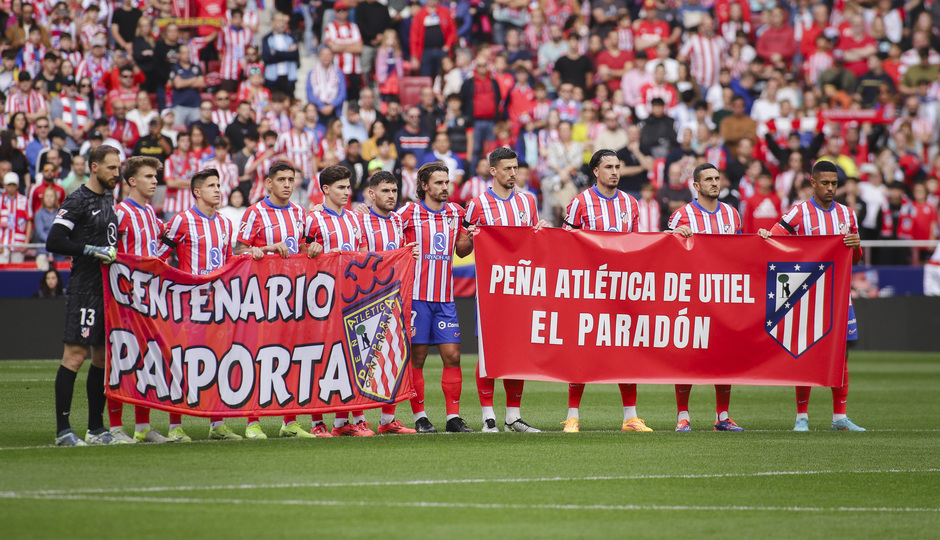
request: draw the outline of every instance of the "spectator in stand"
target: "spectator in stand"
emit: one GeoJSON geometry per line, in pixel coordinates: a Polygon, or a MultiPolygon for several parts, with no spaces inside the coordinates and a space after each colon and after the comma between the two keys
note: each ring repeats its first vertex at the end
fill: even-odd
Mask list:
{"type": "MultiPolygon", "coordinates": [[[[228,25],[222,27],[215,44],[220,54],[221,65],[220,69],[221,85],[224,90],[231,93],[237,91],[239,82],[246,66],[246,53],[254,38],[254,32],[244,24],[244,12],[239,7],[228,11],[228,25]]],[[[219,128],[224,130],[224,125],[219,128]]]]}
{"type": "Polygon", "coordinates": [[[174,67],[178,64],[180,47],[179,28],[176,23],[171,22],[164,27],[160,35],[160,39],[154,46],[153,61],[155,66],[152,87],[156,90],[158,110],[167,107],[166,96],[166,87],[174,67]]]}
{"type": "MultiPolygon", "coordinates": [[[[3,177],[4,192],[0,199],[0,245],[6,244],[13,245],[20,244],[25,245],[31,235],[32,223],[32,215],[28,207],[28,199],[18,192],[20,181],[19,176],[14,172],[7,172],[3,177]]],[[[0,264],[17,263],[23,263],[25,255],[23,249],[14,248],[0,248],[0,264]]]]}
{"type": "MultiPolygon", "coordinates": [[[[35,18],[35,6],[29,2],[23,2],[21,9],[20,14],[15,23],[6,29],[6,37],[12,47],[17,49],[22,47],[26,42],[28,35],[28,29],[35,27],[40,28],[41,34],[41,41],[44,46],[48,48],[53,48],[48,30],[44,25],[39,25],[35,18]]],[[[85,9],[91,9],[90,7],[85,9]]]]}
{"type": "MultiPolygon", "coordinates": [[[[654,168],[654,159],[642,152],[640,145],[641,132],[637,125],[631,125],[626,129],[627,139],[626,146],[616,152],[621,163],[620,180],[617,188],[637,198],[643,185],[648,182],[649,172],[654,168]]],[[[656,223],[657,230],[660,224],[656,223]]]]}
{"type": "Polygon", "coordinates": [[[744,138],[748,138],[752,140],[756,140],[757,134],[757,123],[751,118],[745,114],[745,99],[739,96],[735,96],[731,102],[732,114],[724,118],[719,125],[721,136],[728,148],[732,150],[732,156],[736,156],[735,149],[739,141],[744,138]]]}
{"type": "MultiPolygon", "coordinates": [[[[913,184],[911,191],[912,193],[911,212],[912,222],[911,233],[913,240],[933,240],[937,238],[938,215],[936,206],[927,201],[928,192],[924,182],[913,184]]],[[[916,264],[923,264],[930,259],[932,251],[928,248],[913,248],[912,261],[916,264]]]]}
{"type": "Polygon", "coordinates": [[[272,91],[280,91],[289,96],[293,96],[297,80],[300,60],[298,46],[294,39],[288,32],[289,15],[278,12],[273,15],[271,25],[272,31],[262,39],[262,58],[264,62],[264,74],[265,86],[272,91]]]}
{"type": "Polygon", "coordinates": [[[564,36],[562,28],[556,24],[549,25],[549,33],[550,39],[544,42],[539,46],[537,55],[538,61],[538,71],[540,76],[546,75],[545,82],[550,83],[556,61],[565,55],[568,51],[568,43],[564,40],[564,36]]]}
{"type": "MultiPolygon", "coordinates": [[[[673,163],[666,169],[667,183],[658,190],[657,195],[661,205],[661,220],[660,225],[662,230],[668,229],[668,218],[679,209],[694,199],[690,188],[691,168],[687,178],[684,174],[684,163],[678,161],[673,163]]],[[[733,206],[737,209],[737,204],[733,206]]]]}
{"type": "MultiPolygon", "coordinates": [[[[360,141],[365,141],[368,137],[368,131],[361,119],[358,105],[349,102],[346,106],[345,114],[341,117],[342,129],[342,136],[344,141],[348,142],[354,139],[360,141]]],[[[352,180],[357,180],[355,174],[352,180]]]]}
{"type": "Polygon", "coordinates": [[[842,51],[846,69],[852,72],[857,78],[864,74],[867,70],[867,58],[877,54],[877,45],[873,38],[866,32],[865,22],[861,13],[852,13],[847,16],[848,30],[842,32],[837,46],[838,50],[842,51]]]}
{"type": "Polygon", "coordinates": [[[235,119],[227,127],[225,131],[225,135],[229,140],[233,153],[239,152],[245,145],[245,137],[249,134],[254,134],[257,138],[258,127],[252,116],[252,112],[250,103],[246,101],[240,101],[237,106],[235,119]]]}
{"type": "Polygon", "coordinates": [[[895,90],[895,84],[893,79],[884,71],[882,59],[877,55],[868,56],[867,62],[868,70],[858,79],[856,92],[859,96],[862,108],[870,109],[875,107],[881,86],[886,84],[893,94],[895,90]]]}
{"type": "Polygon", "coordinates": [[[57,165],[51,162],[46,162],[40,170],[42,181],[32,185],[29,192],[28,201],[29,199],[28,214],[30,221],[38,210],[43,204],[43,196],[47,188],[54,190],[57,196],[57,203],[61,205],[66,196],[66,192],[56,181],[59,171],[57,165]]]}
{"type": "Polygon", "coordinates": [[[422,163],[431,141],[430,134],[422,129],[420,123],[420,111],[418,107],[412,106],[407,109],[405,117],[405,124],[394,136],[394,142],[399,156],[403,156],[406,151],[411,152],[415,157],[417,163],[422,163]]]}
{"type": "Polygon", "coordinates": [[[187,127],[199,119],[199,108],[201,100],[200,91],[205,85],[205,78],[200,67],[191,63],[190,47],[184,44],[179,47],[179,55],[178,62],[172,69],[169,79],[173,87],[172,102],[175,118],[174,127],[187,127]]]}
{"type": "MultiPolygon", "coordinates": [[[[448,175],[456,194],[456,186],[461,186],[464,182],[464,161],[451,150],[451,142],[447,133],[443,131],[435,133],[431,149],[424,157],[421,165],[437,161],[444,163],[448,168],[448,175]]],[[[461,201],[468,201],[477,195],[467,199],[461,196],[461,201]]],[[[489,171],[488,161],[486,170],[489,171]]]]}
{"type": "Polygon", "coordinates": [[[777,6],[770,11],[770,24],[757,39],[756,44],[757,54],[776,67],[783,69],[788,69],[797,51],[797,44],[794,38],[794,30],[788,23],[784,8],[777,6]]]}
{"type": "MultiPolygon", "coordinates": [[[[626,147],[628,143],[628,136],[626,131],[622,126],[616,114],[611,110],[607,110],[603,115],[603,124],[593,141],[593,146],[596,148],[611,149],[617,152],[626,147]]],[[[621,177],[624,175],[621,170],[621,177]]]]}
{"type": "Polygon", "coordinates": [[[34,227],[33,236],[30,242],[44,244],[37,250],[36,261],[36,265],[39,270],[47,270],[49,267],[49,262],[53,260],[50,253],[45,249],[45,244],[60,205],[56,191],[51,188],[46,188],[43,194],[42,205],[36,212],[33,217],[33,225],[34,227]]]}
{"type": "Polygon", "coordinates": [[[580,186],[586,183],[586,178],[581,172],[584,151],[582,143],[572,141],[572,123],[563,120],[558,127],[558,139],[549,145],[546,163],[549,173],[542,181],[543,205],[546,209],[547,219],[558,227],[562,226],[568,204],[577,196],[580,190],[580,186]]]}
{"type": "Polygon", "coordinates": [[[698,32],[689,36],[681,48],[678,57],[678,61],[683,64],[690,63],[690,73],[701,88],[706,89],[716,84],[722,63],[722,58],[727,46],[723,39],[715,34],[714,19],[708,15],[703,15],[698,26],[698,32]]]}
{"type": "Polygon", "coordinates": [[[347,97],[351,100],[357,100],[359,96],[359,91],[363,84],[361,55],[363,48],[363,41],[358,25],[349,21],[349,4],[344,0],[339,0],[334,4],[335,20],[324,26],[322,40],[324,45],[330,48],[336,56],[335,61],[340,71],[344,74],[347,97]]]}
{"type": "Polygon", "coordinates": [[[754,195],[744,201],[743,233],[755,233],[760,229],[772,228],[782,218],[782,201],[774,189],[774,181],[769,172],[763,167],[757,178],[756,189],[754,195]]]}
{"type": "MultiPolygon", "coordinates": [[[[865,202],[867,208],[870,209],[863,220],[859,220],[859,227],[860,235],[863,240],[872,240],[877,239],[880,233],[879,223],[881,216],[880,210],[884,205],[887,198],[887,188],[884,183],[884,177],[880,165],[868,165],[867,170],[867,181],[859,183],[859,198],[865,202]]],[[[890,149],[884,149],[890,154],[890,149]]]]}
{"type": "Polygon", "coordinates": [[[40,279],[37,290],[33,294],[33,298],[58,298],[64,296],[64,290],[61,277],[57,270],[53,268],[44,269],[43,277],[40,279]]]}
{"type": "MultiPolygon", "coordinates": [[[[495,138],[494,129],[496,121],[503,117],[504,113],[500,97],[500,91],[497,82],[491,77],[487,63],[487,54],[479,53],[476,58],[476,65],[473,76],[465,81],[461,89],[461,97],[464,116],[473,120],[473,151],[475,155],[467,155],[468,162],[473,162],[482,154],[485,142],[495,138]]],[[[421,157],[416,151],[416,156],[421,163],[421,157]]]]}
{"type": "Polygon", "coordinates": [[[315,63],[308,76],[306,88],[307,100],[316,105],[322,121],[330,118],[337,117],[347,96],[346,91],[346,78],[334,62],[334,53],[328,46],[321,46],[319,53],[319,62],[315,63]]]}
{"type": "Polygon", "coordinates": [[[118,101],[112,104],[113,115],[109,123],[109,130],[112,137],[119,141],[125,150],[127,156],[129,156],[140,137],[137,125],[133,122],[128,120],[126,116],[126,104],[122,101],[118,101]]]}
{"type": "Polygon", "coordinates": [[[594,67],[592,61],[585,55],[580,53],[578,45],[579,35],[571,31],[567,37],[568,49],[566,54],[555,61],[552,77],[552,84],[559,87],[567,83],[586,91],[592,90],[594,81],[594,67]]]}
{"type": "Polygon", "coordinates": [[[366,81],[371,80],[375,66],[377,50],[383,40],[384,32],[392,27],[392,21],[388,7],[377,0],[365,0],[358,3],[356,7],[356,19],[362,38],[363,45],[361,59],[363,74],[366,81]]]}
{"type": "MultiPolygon", "coordinates": [[[[885,202],[881,210],[881,240],[894,240],[898,239],[907,240],[912,239],[913,220],[912,213],[913,208],[910,200],[906,194],[906,187],[902,182],[895,181],[888,183],[888,194],[885,202]]],[[[907,265],[911,263],[911,248],[897,247],[899,248],[882,248],[878,250],[876,264],[899,265],[907,265]]]]}
{"type": "Polygon", "coordinates": [[[87,182],[88,176],[86,169],[86,162],[84,157],[76,154],[73,158],[69,174],[63,180],[61,185],[66,191],[68,196],[87,182]]]}
{"type": "Polygon", "coordinates": [[[437,75],[442,58],[450,55],[452,49],[456,43],[457,37],[456,23],[449,9],[440,5],[439,0],[427,0],[425,6],[418,9],[412,18],[409,38],[412,68],[420,66],[419,75],[432,78],[437,75]]]}
{"type": "Polygon", "coordinates": [[[400,89],[400,81],[404,75],[404,61],[397,33],[390,28],[384,32],[381,44],[376,51],[375,70],[375,79],[378,84],[377,89],[383,101],[387,101],[392,97],[398,97],[400,89]]]}
{"type": "Polygon", "coordinates": [[[657,58],[657,46],[661,44],[671,45],[677,42],[683,31],[679,25],[671,29],[669,23],[660,18],[655,0],[643,0],[643,6],[644,17],[634,22],[633,29],[635,37],[634,46],[637,52],[644,50],[648,58],[652,60],[657,58]]]}
{"type": "Polygon", "coordinates": [[[134,101],[133,108],[127,114],[127,119],[137,125],[138,132],[142,134],[146,132],[150,124],[151,120],[159,118],[158,112],[152,108],[150,94],[144,90],[138,91],[134,101]]]}
{"type": "Polygon", "coordinates": [[[199,118],[190,125],[195,126],[199,126],[206,135],[207,141],[214,141],[222,134],[222,130],[215,119],[213,119],[213,115],[215,108],[211,100],[204,100],[200,103],[199,110],[199,118]]]}
{"type": "Polygon", "coordinates": [[[155,54],[157,42],[153,35],[153,25],[149,17],[144,16],[139,19],[136,27],[132,53],[134,62],[139,69],[144,74],[145,81],[141,87],[149,93],[156,93],[157,89],[157,72],[161,70],[157,65],[155,54]]]}
{"type": "Polygon", "coordinates": [[[420,90],[418,106],[421,112],[421,123],[422,129],[430,133],[437,131],[439,127],[443,122],[445,111],[438,103],[435,95],[433,91],[430,87],[424,87],[420,90]]]}
{"type": "Polygon", "coordinates": [[[645,119],[649,116],[652,109],[652,104],[655,99],[659,99],[663,103],[665,113],[668,114],[679,104],[678,94],[674,87],[665,81],[665,66],[658,64],[653,71],[653,81],[640,88],[640,99],[635,109],[636,117],[641,120],[645,119]]]}

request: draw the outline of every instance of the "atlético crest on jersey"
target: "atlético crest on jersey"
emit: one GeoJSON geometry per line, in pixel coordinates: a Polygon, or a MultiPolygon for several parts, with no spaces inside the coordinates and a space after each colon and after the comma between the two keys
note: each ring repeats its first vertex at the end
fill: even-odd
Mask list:
{"type": "Polygon", "coordinates": [[[346,307],[343,312],[347,349],[354,370],[353,379],[361,394],[381,403],[393,403],[399,387],[405,366],[410,357],[410,347],[407,334],[410,328],[404,319],[402,298],[399,293],[400,282],[396,281],[385,287],[346,307]]]}
{"type": "Polygon", "coordinates": [[[833,262],[768,262],[767,278],[765,328],[766,332],[795,358],[799,356],[823,338],[831,330],[832,322],[833,286],[834,280],[833,262]]]}

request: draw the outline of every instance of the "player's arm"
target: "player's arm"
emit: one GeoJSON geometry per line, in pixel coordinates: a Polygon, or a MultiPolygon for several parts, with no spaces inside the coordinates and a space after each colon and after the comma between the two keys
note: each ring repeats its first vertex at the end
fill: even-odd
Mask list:
{"type": "Polygon", "coordinates": [[[54,221],[46,242],[46,249],[50,252],[76,257],[84,255],[94,256],[108,265],[115,260],[117,252],[114,246],[98,246],[86,245],[75,242],[70,238],[75,225],[71,218],[81,217],[80,213],[75,211],[71,206],[64,204],[54,221]]]}
{"type": "Polygon", "coordinates": [[[465,228],[461,226],[456,242],[455,251],[458,257],[467,257],[473,250],[473,236],[477,233],[477,229],[476,225],[471,224],[465,228]]]}
{"type": "Polygon", "coordinates": [[[177,214],[168,224],[160,238],[160,242],[154,255],[158,258],[165,261],[169,258],[171,253],[186,239],[186,231],[187,227],[182,227],[183,218],[183,214],[177,214]]]}
{"type": "Polygon", "coordinates": [[[566,230],[581,229],[583,222],[580,213],[581,213],[582,205],[578,197],[576,197],[569,203],[563,223],[566,230]]]}
{"type": "Polygon", "coordinates": [[[689,225],[688,219],[684,212],[677,209],[670,218],[668,224],[668,229],[664,232],[678,234],[686,238],[692,237],[693,232],[689,225]]]}
{"type": "Polygon", "coordinates": [[[767,239],[774,235],[778,235],[787,236],[795,234],[795,229],[783,220],[775,225],[771,230],[759,229],[758,233],[762,238],[767,239]]]}
{"type": "Polygon", "coordinates": [[[308,258],[312,258],[316,257],[323,252],[323,245],[317,241],[320,233],[318,223],[311,215],[306,216],[305,235],[307,247],[306,249],[308,258]]]}
{"type": "Polygon", "coordinates": [[[851,214],[850,219],[850,226],[849,233],[844,236],[844,244],[853,250],[853,264],[859,263],[863,256],[863,250],[860,244],[860,237],[858,233],[857,222],[857,217],[854,210],[850,210],[851,214]]]}

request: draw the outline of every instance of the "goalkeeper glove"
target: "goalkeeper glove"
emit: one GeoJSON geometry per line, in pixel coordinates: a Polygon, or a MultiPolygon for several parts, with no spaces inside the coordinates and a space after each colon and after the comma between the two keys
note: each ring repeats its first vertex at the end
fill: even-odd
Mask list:
{"type": "Polygon", "coordinates": [[[117,253],[115,247],[111,246],[98,246],[86,245],[84,248],[84,254],[93,256],[98,258],[106,264],[112,263],[116,258],[117,253]]]}

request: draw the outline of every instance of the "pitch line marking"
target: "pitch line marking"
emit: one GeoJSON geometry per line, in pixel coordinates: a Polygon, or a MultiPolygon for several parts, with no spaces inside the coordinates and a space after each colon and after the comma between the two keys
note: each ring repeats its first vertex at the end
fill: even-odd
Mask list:
{"type": "Polygon", "coordinates": [[[756,506],[730,505],[723,506],[699,505],[604,505],[550,504],[519,504],[419,501],[408,502],[396,501],[353,501],[286,499],[240,499],[236,498],[214,499],[188,498],[126,497],[80,495],[67,495],[47,496],[39,495],[10,497],[8,492],[0,493],[0,497],[33,500],[73,500],[136,503],[256,505],[284,505],[337,507],[346,506],[361,507],[426,508],[475,509],[500,509],[574,511],[594,510],[607,511],[641,510],[652,511],[703,511],[772,512],[776,511],[791,512],[920,513],[940,513],[940,508],[926,507],[844,507],[756,506]]]}
{"type": "Polygon", "coordinates": [[[363,482],[314,482],[292,483],[250,484],[161,486],[142,487],[124,486],[105,488],[82,488],[56,490],[0,491],[0,498],[77,496],[87,494],[102,495],[106,494],[233,490],[318,488],[344,488],[449,485],[499,483],[536,483],[590,481],[606,481],[680,479],[708,479],[843,474],[940,473],[940,468],[926,468],[924,469],[892,469],[793,471],[760,471],[748,473],[680,474],[666,475],[636,475],[564,477],[442,479],[363,482]]]}

